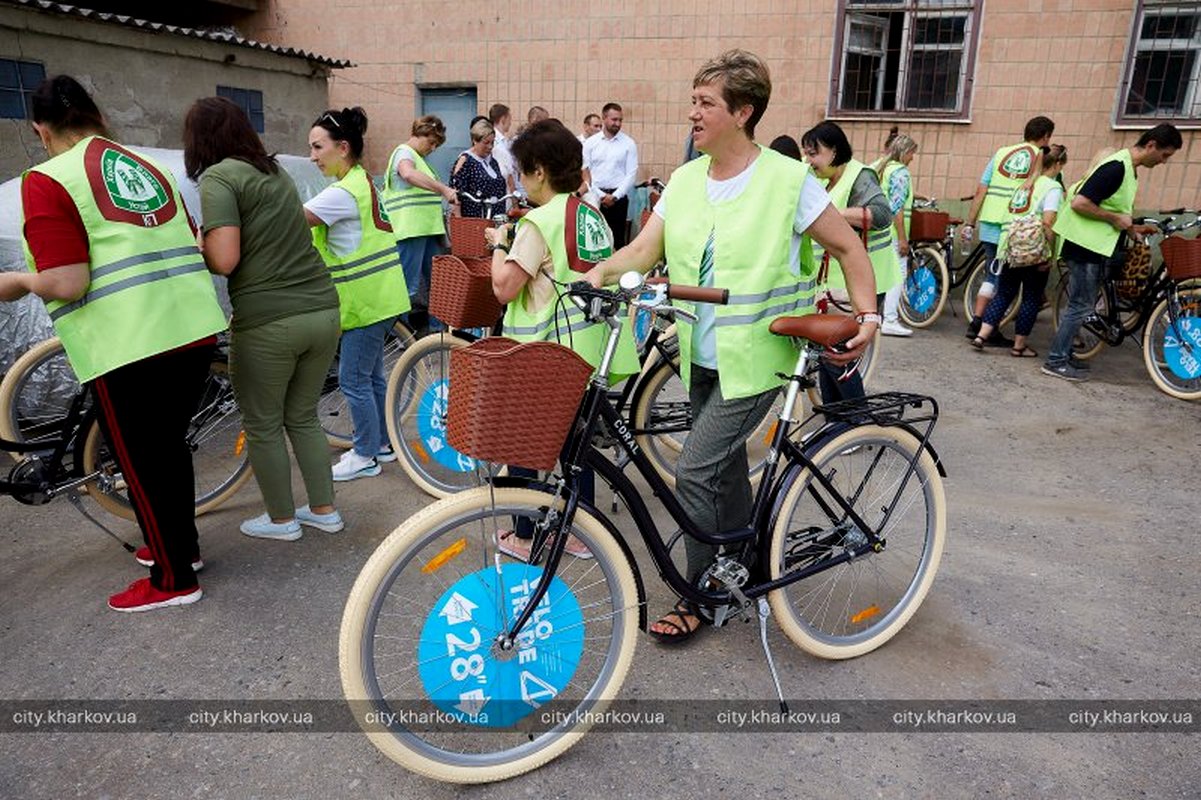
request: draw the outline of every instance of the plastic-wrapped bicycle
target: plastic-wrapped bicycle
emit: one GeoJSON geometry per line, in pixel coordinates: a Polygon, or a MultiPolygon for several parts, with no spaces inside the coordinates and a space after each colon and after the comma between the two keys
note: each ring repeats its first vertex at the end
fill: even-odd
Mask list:
{"type": "MultiPolygon", "coordinates": [[[[646,598],[637,564],[617,527],[600,509],[581,500],[577,485],[579,471],[589,466],[622,498],[663,580],[716,626],[735,615],[758,619],[762,644],[781,705],[785,703],[767,643],[767,620],[772,613],[789,639],[814,656],[839,660],[868,653],[891,639],[919,608],[937,573],[946,533],[943,469],[929,442],[939,411],[932,397],[890,392],[826,406],[803,422],[795,417],[809,362],[858,331],[853,319],[823,315],[779,318],[771,331],[802,341],[795,370],[789,381],[747,528],[714,533],[697,530],[640,447],[608,396],[608,375],[627,304],[665,305],[668,299],[724,303],[725,290],[661,285],[648,288],[631,272],[616,293],[576,284],[568,293],[591,320],[607,323],[611,332],[601,365],[580,394],[569,395],[559,469],[546,480],[505,477],[443,499],[410,518],[386,538],[364,566],[347,601],[340,633],[340,666],[344,692],[363,729],[382,752],[413,771],[445,781],[465,783],[501,780],[536,768],[570,748],[617,695],[632,660],[637,630],[647,626],[646,598]],[[695,585],[680,574],[639,490],[593,446],[593,432],[602,422],[615,434],[625,454],[683,532],[722,549],[722,554],[695,585]],[[527,519],[535,530],[529,564],[499,553],[499,535],[527,519]],[[569,533],[585,544],[591,559],[564,554],[569,533]]],[[[559,392],[561,381],[521,380],[525,408],[540,408],[539,387],[559,392]]],[[[480,434],[494,434],[508,423],[528,428],[528,414],[508,420],[480,414],[480,434]]],[[[514,356],[522,349],[554,344],[511,345],[514,356]]]]}

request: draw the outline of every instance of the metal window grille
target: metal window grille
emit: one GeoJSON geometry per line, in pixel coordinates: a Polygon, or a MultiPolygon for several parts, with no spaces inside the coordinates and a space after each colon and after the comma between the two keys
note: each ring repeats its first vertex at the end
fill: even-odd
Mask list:
{"type": "Polygon", "coordinates": [[[838,34],[830,106],[834,113],[869,116],[916,112],[931,116],[964,117],[967,113],[971,72],[975,56],[980,0],[839,0],[838,34]]]}
{"type": "Polygon", "coordinates": [[[223,86],[217,86],[217,95],[229,99],[241,108],[247,115],[255,131],[259,133],[265,133],[265,122],[263,100],[263,95],[261,91],[223,86]]]}
{"type": "Polygon", "coordinates": [[[1151,119],[1169,121],[1201,120],[1201,3],[1176,0],[1139,0],[1134,18],[1120,102],[1120,117],[1130,121],[1151,119]]]}
{"type": "Polygon", "coordinates": [[[33,91],[45,80],[45,69],[42,63],[7,59],[0,59],[0,118],[17,119],[31,118],[29,110],[29,101],[33,91]]]}

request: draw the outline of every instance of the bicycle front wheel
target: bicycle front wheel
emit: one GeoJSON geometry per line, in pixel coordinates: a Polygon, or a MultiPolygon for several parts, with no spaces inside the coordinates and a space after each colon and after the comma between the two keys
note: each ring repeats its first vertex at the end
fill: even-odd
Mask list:
{"type": "Polygon", "coordinates": [[[915,248],[912,252],[907,273],[904,279],[898,311],[903,321],[912,328],[927,328],[936,321],[944,308],[949,292],[949,275],[944,257],[939,247],[927,245],[915,248]]]}
{"type": "Polygon", "coordinates": [[[343,615],[339,643],[339,665],[344,692],[363,731],[385,755],[414,772],[451,783],[479,783],[502,780],[532,770],[563,753],[580,739],[619,690],[632,659],[641,612],[636,578],[621,548],[600,520],[579,509],[570,530],[593,556],[587,560],[564,554],[545,597],[510,651],[498,643],[545,571],[497,552],[497,536],[523,519],[537,525],[561,505],[548,493],[525,489],[480,487],[439,501],[407,520],[384,540],[369,559],[354,584],[343,615]]]}
{"type": "Polygon", "coordinates": [[[692,423],[691,408],[688,390],[679,374],[678,354],[673,361],[658,359],[645,376],[641,378],[631,404],[631,421],[636,441],[662,479],[674,490],[676,465],[692,423]]]}
{"type": "MultiPolygon", "coordinates": [[[[14,362],[0,383],[0,437],[11,442],[28,442],[32,451],[36,451],[41,442],[60,438],[63,434],[62,425],[80,388],[59,338],[53,337],[35,345],[14,362]]],[[[24,454],[14,452],[10,455],[18,461],[24,458],[24,454]]]]}
{"type": "Polygon", "coordinates": [[[771,533],[769,571],[773,579],[842,555],[867,543],[867,537],[838,506],[832,493],[815,478],[819,472],[877,534],[884,547],[878,552],[870,551],[767,594],[782,631],[799,647],[813,655],[828,659],[844,659],[866,654],[886,643],[908,622],[928,592],[938,568],[945,540],[946,514],[943,482],[929,451],[919,449],[920,441],[904,429],[868,425],[852,428],[828,441],[811,456],[812,466],[804,469],[784,496],[771,533]],[[916,469],[905,479],[911,461],[916,469]],[[891,515],[885,513],[896,498],[891,515]]]}
{"type": "MultiPolygon", "coordinates": [[[[338,381],[338,361],[334,360],[318,404],[318,414],[321,426],[331,447],[349,449],[353,443],[353,422],[346,398],[340,389],[338,381]]],[[[398,319],[385,338],[383,354],[384,374],[389,375],[400,357],[416,340],[414,333],[404,322],[398,319]]]]}
{"type": "Polygon", "coordinates": [[[1170,396],[1187,400],[1201,400],[1201,288],[1176,291],[1158,304],[1152,313],[1144,332],[1143,351],[1145,366],[1152,380],[1159,389],[1170,396]]]}
{"type": "Polygon", "coordinates": [[[407,349],[397,362],[389,377],[386,399],[386,417],[389,439],[403,469],[422,491],[439,498],[479,485],[478,469],[482,467],[476,460],[453,449],[447,441],[445,425],[449,394],[450,353],[457,348],[466,346],[471,342],[453,333],[443,332],[424,337],[407,349]]]}
{"type": "MultiPolygon", "coordinates": [[[[990,267],[990,262],[986,259],[982,259],[973,270],[965,284],[963,299],[964,303],[965,315],[971,321],[976,320],[975,307],[976,298],[990,267]]],[[[1010,323],[1016,316],[1021,303],[1022,293],[1020,287],[1019,290],[1004,313],[998,326],[1010,323]]]]}

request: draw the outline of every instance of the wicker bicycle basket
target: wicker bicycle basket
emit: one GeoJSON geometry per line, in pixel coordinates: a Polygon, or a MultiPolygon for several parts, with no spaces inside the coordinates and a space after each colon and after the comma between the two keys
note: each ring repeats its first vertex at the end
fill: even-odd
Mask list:
{"type": "Polygon", "coordinates": [[[488,249],[484,233],[492,224],[490,220],[482,218],[450,216],[448,225],[451,254],[464,259],[469,258],[488,258],[492,255],[488,249]]]}
{"type": "Polygon", "coordinates": [[[1160,247],[1167,273],[1170,278],[1175,281],[1181,281],[1201,278],[1201,239],[1188,239],[1178,236],[1171,236],[1163,240],[1160,247]]]}
{"type": "Polygon", "coordinates": [[[484,461],[542,470],[553,469],[565,441],[593,368],[569,348],[547,341],[519,343],[505,337],[490,337],[451,352],[447,440],[457,451],[484,461]]]}
{"type": "Polygon", "coordinates": [[[945,238],[950,219],[950,215],[946,213],[937,211],[926,211],[915,209],[911,214],[909,237],[910,241],[941,241],[945,238]]]}
{"type": "Polygon", "coordinates": [[[504,310],[493,294],[491,279],[491,260],[484,258],[463,258],[442,255],[433,258],[429,304],[429,313],[453,328],[491,327],[501,316],[504,310]]]}

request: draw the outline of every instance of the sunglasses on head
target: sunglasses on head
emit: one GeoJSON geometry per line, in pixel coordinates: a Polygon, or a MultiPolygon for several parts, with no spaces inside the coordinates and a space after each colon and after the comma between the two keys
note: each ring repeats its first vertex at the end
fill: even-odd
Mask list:
{"type": "Polygon", "coordinates": [[[336,118],[329,112],[327,112],[322,115],[321,120],[323,121],[327,120],[340,130],[340,124],[336,118]]]}

